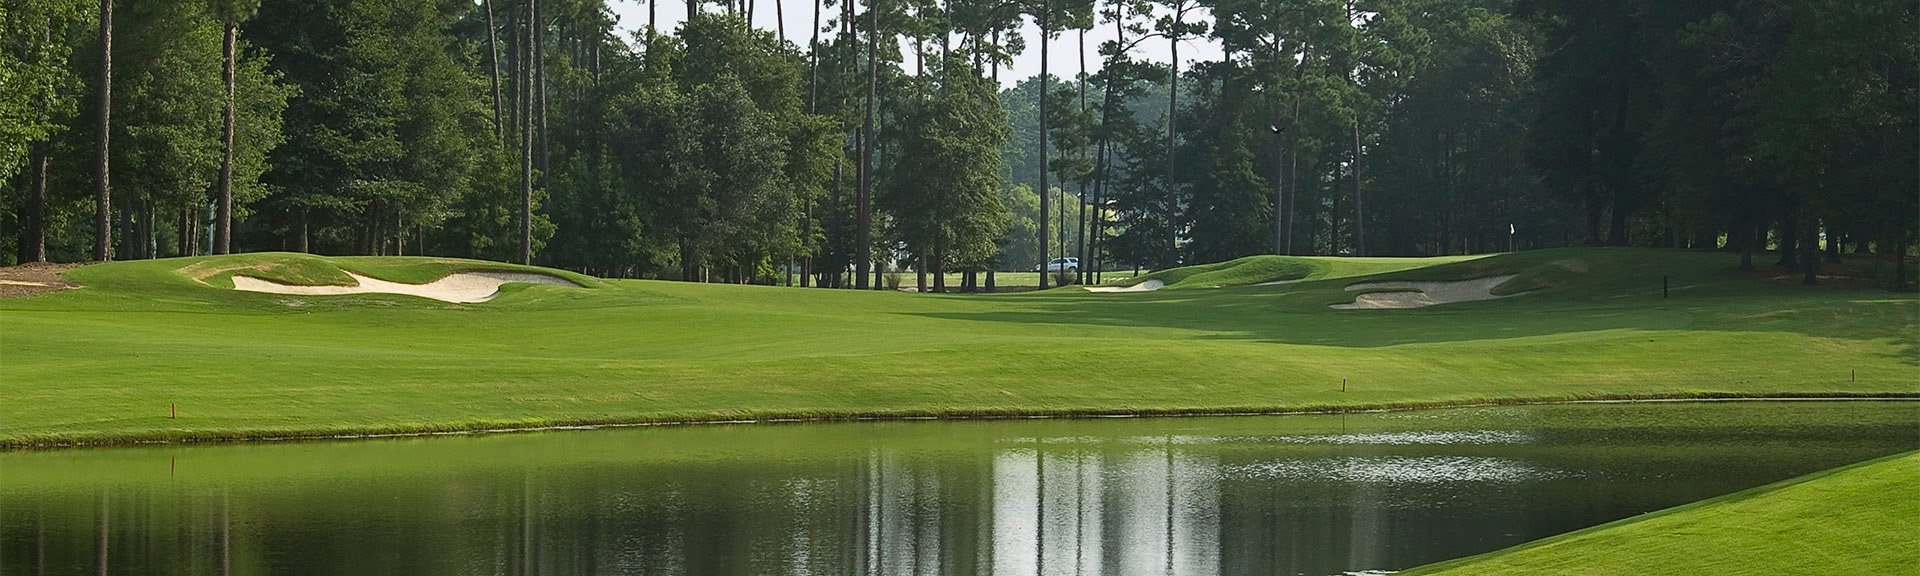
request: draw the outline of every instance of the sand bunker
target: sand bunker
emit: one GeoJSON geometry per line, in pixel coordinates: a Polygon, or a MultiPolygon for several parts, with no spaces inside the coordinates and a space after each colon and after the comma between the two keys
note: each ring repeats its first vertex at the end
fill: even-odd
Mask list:
{"type": "Polygon", "coordinates": [[[475,271],[455,273],[426,284],[407,284],[391,282],[345,272],[357,282],[357,286],[293,286],[245,276],[232,276],[235,290],[290,295],[338,295],[379,293],[409,295],[456,303],[475,303],[488,301],[497,296],[502,285],[509,283],[528,283],[580,288],[576,283],[550,275],[531,273],[475,271]]]}
{"type": "Polygon", "coordinates": [[[1108,293],[1148,292],[1160,289],[1165,286],[1165,282],[1157,279],[1149,279],[1138,284],[1123,287],[1113,286],[1088,286],[1084,288],[1089,292],[1108,293]]]}
{"type": "Polygon", "coordinates": [[[1330,305],[1336,309],[1394,309],[1415,308],[1450,303],[1496,299],[1512,295],[1494,295],[1492,289],[1515,276],[1505,275],[1457,282],[1382,282],[1357,284],[1346,287],[1346,291],[1387,290],[1359,295],[1353,303],[1330,305]]]}

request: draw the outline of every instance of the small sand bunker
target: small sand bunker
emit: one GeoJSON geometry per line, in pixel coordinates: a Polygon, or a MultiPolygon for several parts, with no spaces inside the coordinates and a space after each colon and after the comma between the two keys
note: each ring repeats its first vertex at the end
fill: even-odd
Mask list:
{"type": "Polygon", "coordinates": [[[1084,288],[1089,292],[1106,293],[1149,292],[1161,289],[1165,286],[1165,282],[1157,279],[1149,279],[1138,284],[1123,287],[1113,286],[1088,286],[1084,288]]]}
{"type": "Polygon", "coordinates": [[[1497,299],[1511,295],[1494,295],[1492,289],[1515,276],[1505,275],[1457,282],[1382,282],[1357,284],[1346,287],[1346,291],[1386,290],[1359,295],[1352,304],[1336,304],[1329,307],[1336,309],[1393,309],[1416,308],[1449,303],[1497,299]]]}
{"type": "Polygon", "coordinates": [[[476,303],[489,301],[498,295],[501,286],[508,283],[530,283],[578,288],[578,284],[555,276],[533,273],[475,271],[455,273],[426,284],[405,284],[386,281],[346,272],[357,282],[357,286],[292,286],[250,277],[237,275],[232,277],[235,289],[243,291],[295,295],[338,295],[379,293],[409,295],[456,303],[476,303]]]}

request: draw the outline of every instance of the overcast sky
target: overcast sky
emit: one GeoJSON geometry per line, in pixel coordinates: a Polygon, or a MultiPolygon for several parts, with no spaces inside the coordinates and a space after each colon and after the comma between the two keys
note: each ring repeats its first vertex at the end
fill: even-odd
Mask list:
{"type": "MultiPolygon", "coordinates": [[[[1040,68],[1038,28],[1029,20],[1021,31],[1026,41],[1027,51],[1015,57],[1011,69],[1002,68],[1000,76],[1002,86],[1012,86],[1016,81],[1039,74],[1040,68]]],[[[1050,72],[1061,77],[1070,77],[1079,71],[1078,32],[1070,31],[1057,37],[1049,52],[1050,72]]],[[[784,5],[787,40],[804,46],[808,39],[808,28],[812,23],[813,2],[805,0],[785,0],[784,5]]],[[[613,0],[610,7],[620,20],[619,29],[630,33],[644,28],[649,17],[645,0],[613,0]]],[[[1182,41],[1180,56],[1183,70],[1196,60],[1218,60],[1221,54],[1217,44],[1207,39],[1182,41]]],[[[686,13],[685,0],[658,0],[657,12],[662,30],[672,30],[683,20],[686,13]]],[[[1109,24],[1087,33],[1087,72],[1097,72],[1100,66],[1097,45],[1114,37],[1113,27],[1109,24]]],[[[1159,62],[1167,62],[1170,51],[1167,40],[1154,39],[1135,49],[1134,57],[1159,62]]],[[[756,0],[755,26],[770,31],[778,29],[774,0],[756,0]]],[[[1205,20],[1211,17],[1201,10],[1194,19],[1205,20]]],[[[718,10],[718,6],[708,5],[705,10],[718,10]]]]}

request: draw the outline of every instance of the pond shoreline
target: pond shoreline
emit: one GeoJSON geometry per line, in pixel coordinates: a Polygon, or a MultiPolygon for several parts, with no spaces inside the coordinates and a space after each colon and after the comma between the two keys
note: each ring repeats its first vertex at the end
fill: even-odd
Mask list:
{"type": "Polygon", "coordinates": [[[1230,408],[1154,409],[1123,411],[1077,410],[962,410],[931,412],[865,412],[834,415],[770,414],[759,416],[716,415],[710,418],[592,419],[519,425],[499,422],[326,430],[277,430],[189,433],[173,435],[116,435],[71,439],[23,437],[0,439],[0,452],[43,451],[142,445],[239,443],[375,439],[673,426],[953,420],[1082,419],[1128,418],[1311,415],[1367,413],[1498,406],[1688,402],[1837,401],[1920,401],[1920,391],[1912,392],[1825,392],[1752,394],[1728,392],[1699,392],[1462,399],[1455,401],[1382,403],[1236,409],[1230,408]]]}

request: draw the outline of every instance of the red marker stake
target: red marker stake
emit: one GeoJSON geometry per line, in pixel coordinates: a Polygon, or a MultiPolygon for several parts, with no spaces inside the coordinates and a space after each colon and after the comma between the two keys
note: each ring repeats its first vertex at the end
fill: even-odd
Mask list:
{"type": "Polygon", "coordinates": [[[177,405],[174,403],[170,403],[170,419],[177,419],[177,405]]]}
{"type": "Polygon", "coordinates": [[[1343,392],[1347,390],[1347,379],[1343,377],[1342,382],[1342,390],[1343,392]]]}

